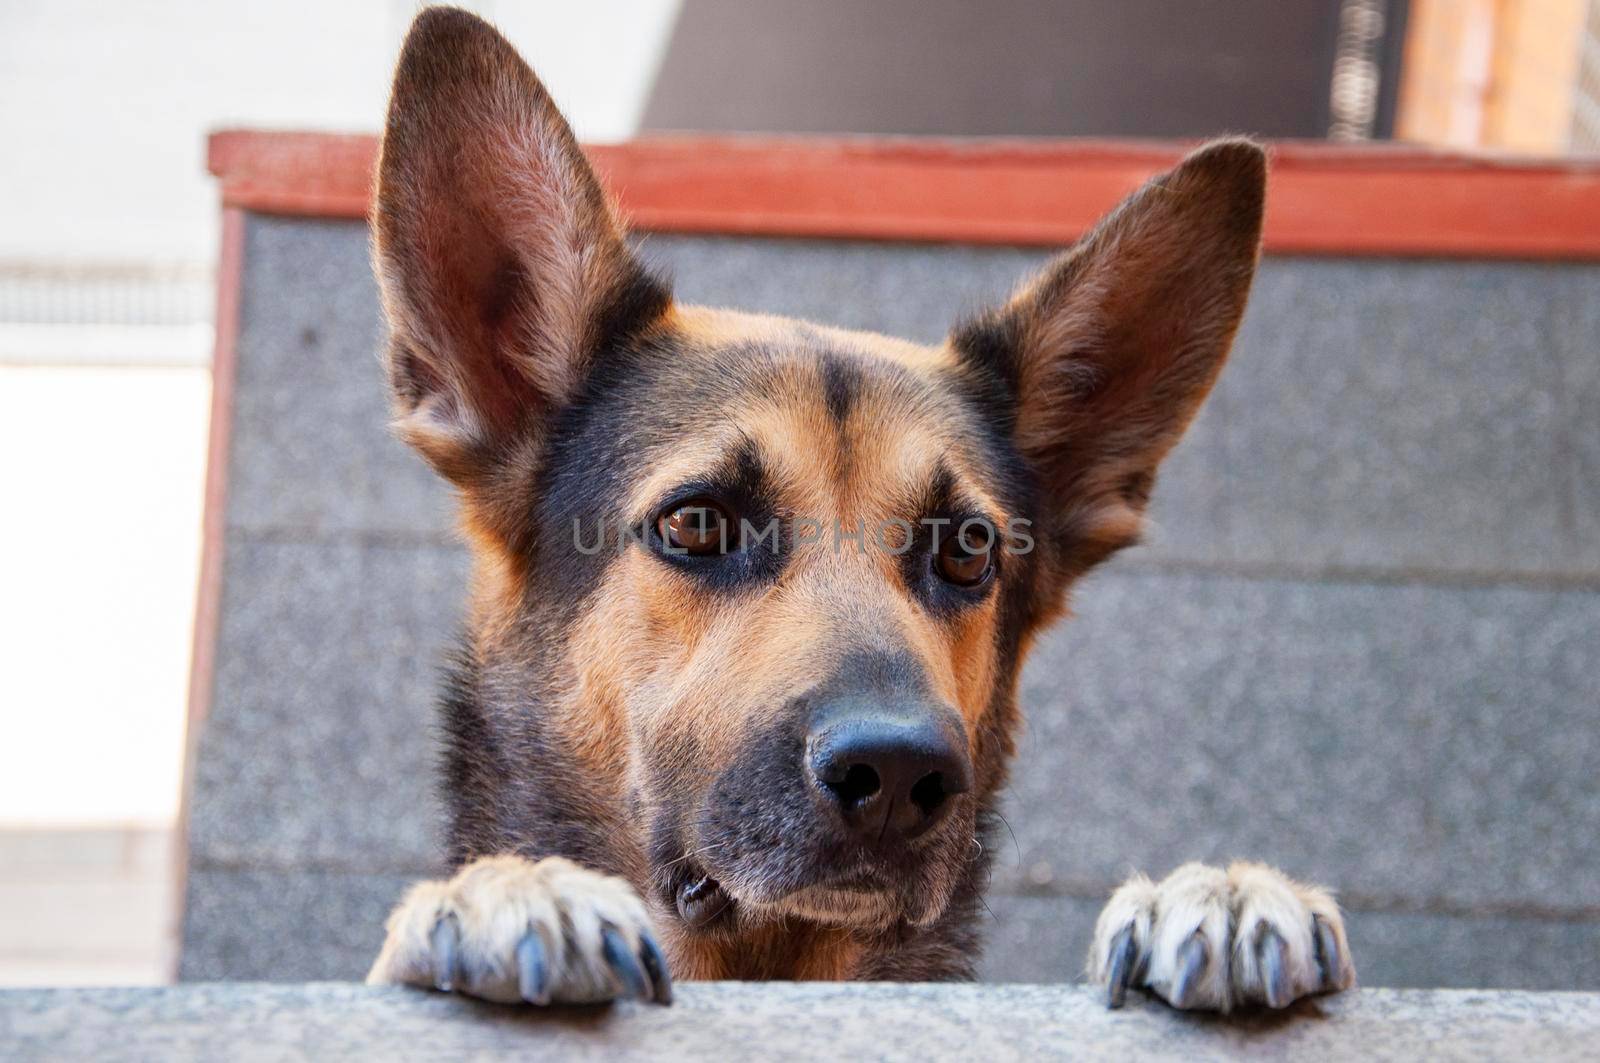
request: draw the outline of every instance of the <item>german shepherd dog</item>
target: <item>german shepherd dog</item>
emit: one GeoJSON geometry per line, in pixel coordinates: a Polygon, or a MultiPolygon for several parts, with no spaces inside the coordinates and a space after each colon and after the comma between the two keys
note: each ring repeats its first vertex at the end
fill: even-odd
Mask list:
{"type": "MultiPolygon", "coordinates": [[[[387,367],[399,434],[456,488],[475,563],[464,640],[443,697],[451,879],[417,884],[396,908],[368,981],[428,986],[503,1002],[592,1002],[624,997],[669,1002],[672,979],[970,979],[996,807],[1018,725],[1018,670],[1040,631],[1065,613],[1069,587],[1089,569],[1137,540],[1159,463],[1179,439],[1220,372],[1247,299],[1258,253],[1265,184],[1265,153],[1244,139],[1212,142],[1143,187],[1003,305],[956,326],[936,348],[794,320],[679,304],[631,250],[618,216],[545,88],[508,42],[473,14],[434,8],[419,16],[398,59],[372,212],[374,255],[391,336],[387,367]]],[[[1188,864],[1157,884],[1139,874],[1113,893],[1097,926],[1087,970],[1115,1005],[1132,984],[1186,1009],[1276,1006],[1354,982],[1342,916],[1328,892],[1244,862],[1224,869],[1188,864]]]]}

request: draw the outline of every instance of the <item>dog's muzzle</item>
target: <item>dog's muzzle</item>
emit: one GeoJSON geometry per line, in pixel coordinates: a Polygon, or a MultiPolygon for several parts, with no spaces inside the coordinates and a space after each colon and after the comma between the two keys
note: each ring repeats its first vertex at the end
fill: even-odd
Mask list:
{"type": "Polygon", "coordinates": [[[792,700],[774,723],[750,739],[739,758],[719,771],[695,813],[684,849],[663,854],[672,872],[666,883],[680,916],[691,928],[723,925],[727,916],[801,917],[839,925],[879,925],[901,917],[920,923],[939,914],[972,850],[974,773],[965,729],[958,712],[931,692],[922,668],[907,654],[844,654],[830,678],[792,700]]]}

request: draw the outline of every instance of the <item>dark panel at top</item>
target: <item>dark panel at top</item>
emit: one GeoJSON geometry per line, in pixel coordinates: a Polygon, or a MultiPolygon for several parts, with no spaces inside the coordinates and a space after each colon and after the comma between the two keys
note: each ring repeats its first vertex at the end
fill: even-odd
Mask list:
{"type": "Polygon", "coordinates": [[[1330,85],[1340,0],[1057,0],[1051,4],[1033,0],[686,0],[646,110],[645,129],[977,135],[1115,135],[1194,137],[1232,131],[1274,137],[1323,137],[1328,130],[1330,85]]]}

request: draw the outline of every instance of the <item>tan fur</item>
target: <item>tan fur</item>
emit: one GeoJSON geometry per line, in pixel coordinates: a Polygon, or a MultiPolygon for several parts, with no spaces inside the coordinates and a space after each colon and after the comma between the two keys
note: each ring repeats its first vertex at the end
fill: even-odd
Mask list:
{"type": "Polygon", "coordinates": [[[830,340],[840,349],[881,358],[910,368],[927,369],[950,364],[954,356],[946,346],[930,346],[870,331],[845,329],[771,314],[760,314],[731,309],[676,303],[665,325],[692,341],[691,346],[707,350],[742,342],[781,346],[803,330],[830,340]]]}

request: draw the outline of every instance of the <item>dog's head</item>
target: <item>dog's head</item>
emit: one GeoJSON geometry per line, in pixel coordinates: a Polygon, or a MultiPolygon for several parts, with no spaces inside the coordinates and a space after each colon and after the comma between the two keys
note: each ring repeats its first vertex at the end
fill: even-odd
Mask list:
{"type": "Polygon", "coordinates": [[[538,726],[540,751],[558,750],[564,787],[589,787],[630,811],[640,862],[690,925],[785,916],[861,926],[936,919],[973,858],[977,822],[1002,779],[1015,721],[1014,686],[1030,638],[1061,611],[1070,581],[1137,537],[1158,464],[1179,438],[1219,372],[1242,312],[1256,261],[1265,180],[1262,151],[1240,140],[1211,145],[1142,189],[1001,308],[958,325],[937,348],[790,320],[679,305],[630,250],[617,216],[545,89],[502,37],[469,14],[436,10],[419,18],[400,61],[383,145],[374,217],[375,255],[392,334],[389,369],[400,434],[457,487],[478,563],[469,646],[495,704],[485,728],[538,726]]]}

